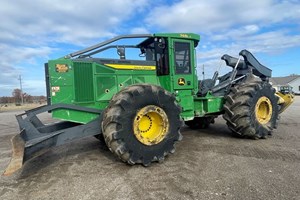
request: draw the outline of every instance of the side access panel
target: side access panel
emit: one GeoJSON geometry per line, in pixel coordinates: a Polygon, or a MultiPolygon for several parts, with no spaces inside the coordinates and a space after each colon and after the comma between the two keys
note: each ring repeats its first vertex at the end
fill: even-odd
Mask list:
{"type": "Polygon", "coordinates": [[[209,92],[205,97],[198,97],[194,99],[195,109],[195,116],[198,117],[202,117],[206,115],[216,114],[220,114],[223,111],[224,97],[220,96],[221,97],[211,95],[209,92]]]}

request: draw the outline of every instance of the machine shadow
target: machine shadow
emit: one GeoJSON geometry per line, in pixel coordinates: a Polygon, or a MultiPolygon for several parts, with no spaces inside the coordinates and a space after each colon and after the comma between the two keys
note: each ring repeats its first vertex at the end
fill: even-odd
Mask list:
{"type": "Polygon", "coordinates": [[[93,154],[93,159],[89,160],[99,160],[100,163],[104,155],[106,159],[112,160],[110,161],[115,161],[116,158],[114,156],[109,150],[105,143],[93,137],[88,137],[81,140],[74,141],[67,144],[49,149],[47,152],[28,161],[24,165],[22,169],[21,167],[18,177],[19,179],[23,179],[32,176],[41,172],[46,168],[52,165],[55,167],[59,167],[61,165],[68,167],[68,164],[79,161],[84,163],[84,159],[88,159],[85,155],[93,154]]]}
{"type": "Polygon", "coordinates": [[[184,127],[180,130],[182,131],[184,137],[184,134],[191,134],[196,137],[200,137],[217,138],[225,138],[240,139],[242,138],[232,133],[232,132],[227,126],[224,120],[218,119],[217,118],[216,123],[212,124],[207,128],[201,129],[192,129],[187,126],[184,127]]]}

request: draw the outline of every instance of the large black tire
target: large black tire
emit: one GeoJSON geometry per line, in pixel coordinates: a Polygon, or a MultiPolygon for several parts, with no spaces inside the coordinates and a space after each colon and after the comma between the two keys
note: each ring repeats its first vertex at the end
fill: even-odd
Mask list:
{"type": "Polygon", "coordinates": [[[174,153],[175,149],[174,144],[182,138],[180,131],[182,124],[180,116],[181,109],[176,102],[175,98],[173,95],[162,88],[157,86],[144,84],[130,86],[122,90],[113,97],[103,116],[102,129],[105,141],[111,152],[112,152],[123,161],[132,165],[138,163],[148,166],[151,162],[156,161],[162,162],[169,153],[174,153]],[[152,130],[152,121],[155,125],[155,121],[152,117],[158,115],[158,113],[164,113],[158,119],[162,119],[164,126],[161,130],[165,131],[158,142],[155,138],[153,140],[142,138],[143,133],[152,130]],[[140,126],[136,126],[136,122],[142,124],[142,119],[149,120],[148,129],[140,130],[140,126]],[[139,114],[145,110],[155,108],[156,110],[146,113],[142,116],[139,114]]]}
{"type": "Polygon", "coordinates": [[[192,129],[204,129],[208,128],[211,123],[214,123],[214,118],[216,117],[195,117],[194,119],[189,121],[185,121],[185,124],[192,129]]]}
{"type": "Polygon", "coordinates": [[[238,136],[247,137],[257,139],[262,138],[266,138],[267,135],[271,135],[272,131],[277,127],[278,113],[278,108],[277,104],[278,98],[275,94],[275,90],[268,82],[257,80],[252,77],[243,83],[239,84],[231,88],[230,93],[225,97],[224,112],[223,118],[227,121],[228,128],[232,130],[232,132],[238,136]]]}

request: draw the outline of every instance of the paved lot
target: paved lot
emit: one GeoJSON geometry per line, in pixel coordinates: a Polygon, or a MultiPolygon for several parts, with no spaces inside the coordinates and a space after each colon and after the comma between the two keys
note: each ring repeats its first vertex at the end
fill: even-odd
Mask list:
{"type": "MultiPolygon", "coordinates": [[[[232,137],[223,120],[220,116],[214,125],[205,130],[193,131],[187,128],[182,129],[184,138],[177,146],[175,154],[168,157],[163,164],[156,163],[147,168],[140,166],[128,166],[122,163],[111,154],[107,148],[96,139],[92,137],[71,143],[51,150],[43,155],[28,162],[22,170],[10,177],[0,177],[0,199],[104,199],[281,199],[300,199],[300,97],[296,97],[296,102],[282,114],[278,129],[274,132],[273,137],[263,140],[246,140],[232,137]]],[[[11,152],[10,138],[19,131],[14,115],[21,112],[6,112],[0,114],[0,172],[2,173],[9,161],[11,152]]],[[[49,120],[48,113],[42,117],[49,120]]]]}

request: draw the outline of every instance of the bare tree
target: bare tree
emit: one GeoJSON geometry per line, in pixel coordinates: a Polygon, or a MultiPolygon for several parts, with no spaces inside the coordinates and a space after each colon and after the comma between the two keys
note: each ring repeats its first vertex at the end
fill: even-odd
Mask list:
{"type": "Polygon", "coordinates": [[[33,97],[30,95],[26,93],[23,93],[23,97],[24,103],[33,103],[33,97]]]}
{"type": "Polygon", "coordinates": [[[13,98],[14,96],[15,103],[21,103],[21,93],[22,93],[20,89],[14,89],[12,93],[13,98]]]}

